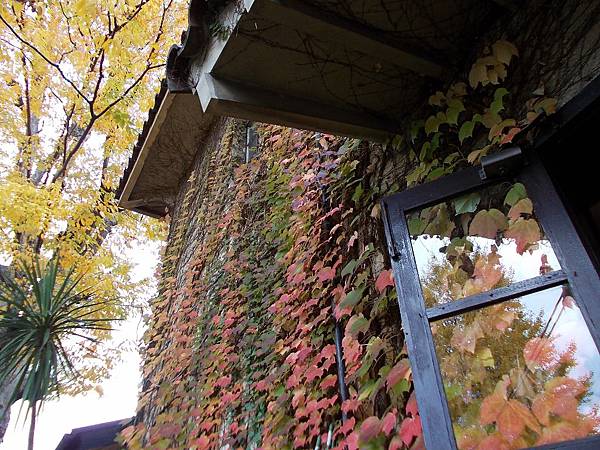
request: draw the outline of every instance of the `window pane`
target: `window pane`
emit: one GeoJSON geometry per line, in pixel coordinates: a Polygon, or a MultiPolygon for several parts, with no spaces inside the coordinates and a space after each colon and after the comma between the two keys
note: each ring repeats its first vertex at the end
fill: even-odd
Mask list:
{"type": "Polygon", "coordinates": [[[479,310],[432,323],[432,329],[436,350],[458,446],[463,449],[486,448],[522,448],[580,438],[599,433],[600,427],[600,357],[582,316],[567,288],[559,286],[479,310]]]}
{"type": "Polygon", "coordinates": [[[537,276],[560,268],[558,261],[535,216],[531,202],[522,183],[502,183],[482,190],[455,198],[424,209],[411,212],[406,216],[412,239],[412,245],[427,308],[483,292],[537,276]]]}

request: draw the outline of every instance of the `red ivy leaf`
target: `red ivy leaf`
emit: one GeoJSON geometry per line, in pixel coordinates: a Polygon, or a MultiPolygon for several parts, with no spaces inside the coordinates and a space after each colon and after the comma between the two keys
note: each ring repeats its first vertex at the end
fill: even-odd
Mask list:
{"type": "Polygon", "coordinates": [[[222,376],[224,377],[220,377],[215,383],[215,386],[222,387],[227,387],[231,382],[231,376],[222,376]]]}
{"type": "Polygon", "coordinates": [[[396,423],[396,416],[394,412],[395,410],[392,411],[387,413],[383,419],[382,422],[382,429],[383,433],[387,436],[389,436],[395,427],[396,423]]]}
{"type": "Polygon", "coordinates": [[[348,434],[349,432],[353,430],[356,422],[356,418],[352,417],[348,419],[347,419],[345,423],[340,427],[340,432],[344,435],[348,434]]]}
{"type": "Polygon", "coordinates": [[[196,446],[198,450],[205,450],[209,448],[210,447],[210,443],[209,438],[203,435],[199,437],[199,438],[192,442],[192,444],[196,446]]]}
{"type": "Polygon", "coordinates": [[[387,270],[380,273],[376,281],[375,286],[379,293],[383,293],[388,286],[394,286],[393,274],[392,270],[387,270]]]}
{"type": "Polygon", "coordinates": [[[322,389],[326,389],[335,386],[337,383],[337,376],[333,374],[326,376],[321,382],[320,386],[322,389]]]}
{"type": "Polygon", "coordinates": [[[382,428],[382,424],[379,418],[375,416],[371,416],[364,420],[360,428],[359,437],[359,441],[364,443],[369,441],[374,438],[380,433],[382,428]]]}
{"type": "Polygon", "coordinates": [[[336,270],[330,267],[323,267],[317,274],[319,281],[323,282],[332,280],[335,278],[336,270]]]}
{"type": "Polygon", "coordinates": [[[398,450],[402,449],[403,445],[403,443],[399,436],[395,436],[391,441],[388,447],[388,450],[398,450]]]}
{"type": "Polygon", "coordinates": [[[307,370],[305,374],[306,378],[306,382],[309,383],[315,379],[321,377],[323,374],[323,369],[315,366],[310,366],[307,370]]]}
{"type": "Polygon", "coordinates": [[[400,427],[399,434],[402,441],[406,446],[410,445],[414,438],[420,436],[422,432],[420,417],[408,417],[404,419],[400,427]]]}
{"type": "Polygon", "coordinates": [[[397,383],[404,379],[408,380],[411,372],[410,364],[407,358],[401,360],[391,369],[386,378],[386,383],[388,392],[395,387],[397,383]]]}
{"type": "Polygon", "coordinates": [[[406,412],[414,417],[418,414],[418,407],[416,399],[415,392],[413,391],[410,396],[408,401],[406,405],[406,412]]]}
{"type": "Polygon", "coordinates": [[[342,411],[346,413],[355,411],[360,405],[360,402],[356,399],[346,399],[342,404],[342,411]]]}

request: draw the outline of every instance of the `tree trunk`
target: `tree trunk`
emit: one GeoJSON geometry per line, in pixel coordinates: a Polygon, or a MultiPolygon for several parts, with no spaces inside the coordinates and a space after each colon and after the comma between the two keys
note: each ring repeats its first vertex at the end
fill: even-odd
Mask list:
{"type": "Polygon", "coordinates": [[[36,401],[33,401],[31,408],[31,421],[29,433],[28,448],[28,450],[33,450],[34,446],[34,437],[36,421],[36,401]]]}
{"type": "Polygon", "coordinates": [[[13,388],[12,383],[8,383],[0,385],[0,444],[2,442],[10,420],[10,398],[12,395],[14,387],[13,388]]]}

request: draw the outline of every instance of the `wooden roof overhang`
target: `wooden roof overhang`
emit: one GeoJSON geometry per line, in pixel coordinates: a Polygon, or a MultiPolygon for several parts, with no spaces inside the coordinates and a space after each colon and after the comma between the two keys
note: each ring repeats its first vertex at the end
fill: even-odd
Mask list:
{"type": "Polygon", "coordinates": [[[172,47],[167,63],[167,86],[150,116],[119,189],[120,206],[155,216],[162,216],[190,165],[199,144],[215,116],[226,116],[381,141],[398,131],[403,118],[424,104],[433,87],[452,77],[471,55],[476,38],[500,16],[509,12],[510,2],[471,0],[310,0],[238,0],[215,2],[223,5],[215,16],[205,0],[192,0],[189,9],[189,26],[181,45],[172,47]],[[175,145],[177,140],[184,140],[186,145],[175,145]]]}

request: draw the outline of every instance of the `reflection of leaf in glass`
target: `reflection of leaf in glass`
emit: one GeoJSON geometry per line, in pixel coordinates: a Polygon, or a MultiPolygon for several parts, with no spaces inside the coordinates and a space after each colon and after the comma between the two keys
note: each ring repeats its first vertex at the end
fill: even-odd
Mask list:
{"type": "Polygon", "coordinates": [[[475,349],[478,339],[482,338],[484,334],[480,324],[478,320],[474,320],[470,325],[466,326],[463,331],[460,327],[455,329],[451,340],[451,345],[457,349],[463,352],[467,351],[473,354],[475,353],[475,349]]]}
{"type": "Polygon", "coordinates": [[[518,438],[524,431],[526,427],[536,432],[540,433],[540,426],[537,420],[528,407],[516,399],[508,399],[500,392],[495,391],[494,393],[484,399],[481,406],[480,415],[481,424],[486,426],[495,422],[499,432],[510,442],[518,438]]]}
{"type": "Polygon", "coordinates": [[[565,385],[558,385],[553,389],[546,384],[546,390],[538,395],[533,402],[532,407],[533,412],[543,426],[549,426],[551,423],[551,415],[555,415],[567,420],[576,421],[578,416],[578,399],[575,397],[585,391],[585,387],[582,386],[583,389],[573,389],[572,383],[577,382],[571,378],[560,377],[549,381],[555,381],[560,380],[559,382],[565,381],[565,385]]]}
{"type": "Polygon", "coordinates": [[[477,358],[481,363],[484,367],[494,368],[495,364],[493,356],[490,349],[486,347],[477,352],[477,358]]]}
{"type": "Polygon", "coordinates": [[[535,337],[527,342],[523,351],[523,355],[527,366],[532,372],[539,368],[543,368],[553,363],[556,357],[556,353],[554,345],[551,338],[535,337]]]}

